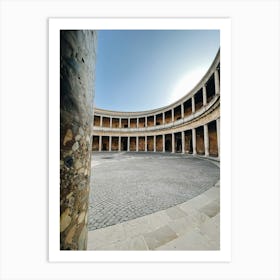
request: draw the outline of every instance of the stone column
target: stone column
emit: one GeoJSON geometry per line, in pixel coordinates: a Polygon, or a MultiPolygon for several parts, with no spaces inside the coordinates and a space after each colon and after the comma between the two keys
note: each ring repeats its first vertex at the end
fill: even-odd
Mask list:
{"type": "Polygon", "coordinates": [[[110,117],[110,128],[112,128],[112,117],[110,117]]]}
{"type": "Polygon", "coordinates": [[[184,104],[181,104],[181,117],[183,120],[184,116],[184,104]]]}
{"type": "Polygon", "coordinates": [[[145,127],[147,127],[147,115],[145,118],[145,127]]]}
{"type": "Polygon", "coordinates": [[[204,107],[207,103],[207,94],[206,89],[206,85],[207,84],[203,85],[203,105],[204,107]]]}
{"type": "Polygon", "coordinates": [[[88,227],[87,222],[90,184],[91,166],[91,160],[93,109],[96,45],[97,37],[95,31],[85,30],[79,30],[75,31],[63,30],[60,33],[60,244],[60,250],[87,250],[87,245],[88,227]]]}
{"type": "Polygon", "coordinates": [[[163,117],[163,124],[165,124],[165,112],[161,113],[163,114],[162,119],[163,117]]]}
{"type": "Polygon", "coordinates": [[[119,128],[121,128],[121,117],[119,120],[119,128]]]}
{"type": "Polygon", "coordinates": [[[197,154],[196,147],[196,131],[194,127],[192,130],[192,137],[193,151],[193,155],[196,155],[197,154]]]}
{"type": "Polygon", "coordinates": [[[215,90],[215,94],[218,95],[220,94],[220,87],[219,74],[217,69],[216,68],[214,74],[215,90]]]}
{"type": "Polygon", "coordinates": [[[172,107],[171,111],[172,115],[172,122],[174,122],[174,109],[172,107]]]}
{"type": "Polygon", "coordinates": [[[137,118],[137,123],[136,127],[139,128],[139,118],[137,118]]]}
{"type": "Polygon", "coordinates": [[[147,152],[147,136],[145,136],[145,152],[147,152]]]}
{"type": "Polygon", "coordinates": [[[164,135],[163,133],[162,138],[163,152],[165,152],[165,133],[164,135]]]}
{"type": "Polygon", "coordinates": [[[156,152],[156,135],[154,135],[154,152],[156,152]]]}
{"type": "Polygon", "coordinates": [[[112,142],[112,137],[110,134],[109,139],[109,152],[111,152],[112,142]]]}
{"type": "Polygon", "coordinates": [[[172,153],[175,153],[175,135],[176,134],[172,133],[172,153]]]}
{"type": "Polygon", "coordinates": [[[192,101],[192,113],[195,113],[195,99],[193,95],[191,99],[192,101]]]}
{"type": "Polygon", "coordinates": [[[156,115],[154,115],[154,126],[156,126],[156,115]]]}
{"type": "Polygon", "coordinates": [[[220,157],[220,118],[216,120],[216,125],[217,135],[217,139],[218,153],[218,157],[220,157]]]}
{"type": "Polygon", "coordinates": [[[119,136],[118,149],[120,153],[121,150],[121,136],[119,136]]]}
{"type": "Polygon", "coordinates": [[[99,152],[103,151],[102,150],[102,137],[100,134],[99,139],[99,152]]]}
{"type": "Polygon", "coordinates": [[[104,126],[103,125],[103,116],[100,116],[100,127],[104,126]]]}
{"type": "Polygon", "coordinates": [[[130,136],[128,136],[127,139],[127,150],[129,153],[130,149],[130,136]]]}
{"type": "Polygon", "coordinates": [[[209,156],[209,139],[208,130],[208,126],[206,123],[204,126],[204,142],[205,152],[205,156],[209,156]]]}
{"type": "Polygon", "coordinates": [[[136,136],[136,152],[140,151],[139,150],[138,145],[139,147],[139,136],[136,136]]]}
{"type": "Polygon", "coordinates": [[[130,118],[128,118],[128,128],[130,128],[130,118]]]}
{"type": "Polygon", "coordinates": [[[181,136],[182,140],[181,138],[182,146],[182,154],[186,153],[185,152],[185,138],[184,131],[181,132],[181,136]]]}

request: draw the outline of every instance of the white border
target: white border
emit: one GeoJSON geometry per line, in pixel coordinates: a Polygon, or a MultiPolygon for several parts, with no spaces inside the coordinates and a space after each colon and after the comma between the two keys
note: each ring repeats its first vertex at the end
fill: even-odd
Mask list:
{"type": "Polygon", "coordinates": [[[49,19],[49,261],[56,262],[83,262],[87,261],[98,262],[206,262],[229,262],[231,259],[231,21],[227,18],[212,19],[169,18],[171,19],[133,18],[126,18],[118,19],[114,18],[82,19],[61,19],[49,19]],[[99,251],[60,251],[59,238],[59,161],[60,163],[59,154],[59,98],[60,94],[59,89],[59,79],[60,75],[59,58],[60,43],[59,36],[61,29],[91,29],[95,30],[114,29],[163,29],[167,30],[202,29],[220,29],[220,43],[221,49],[220,53],[221,75],[221,120],[220,124],[221,136],[221,225],[221,251],[215,251],[99,251]]]}

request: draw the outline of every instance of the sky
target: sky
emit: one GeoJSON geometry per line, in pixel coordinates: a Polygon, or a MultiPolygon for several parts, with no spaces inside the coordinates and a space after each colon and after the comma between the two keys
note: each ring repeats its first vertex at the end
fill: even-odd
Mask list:
{"type": "Polygon", "coordinates": [[[159,108],[171,104],[189,92],[200,80],[209,68],[215,57],[220,46],[220,37],[219,30],[103,30],[98,31],[97,52],[95,87],[95,107],[109,110],[130,112],[137,111],[142,111],[159,108]]]}

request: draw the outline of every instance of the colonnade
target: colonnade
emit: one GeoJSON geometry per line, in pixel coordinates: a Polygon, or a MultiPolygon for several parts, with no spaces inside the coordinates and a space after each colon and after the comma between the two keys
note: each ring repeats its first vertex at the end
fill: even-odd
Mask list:
{"type": "Polygon", "coordinates": [[[129,152],[133,151],[137,152],[141,151],[146,152],[165,152],[189,154],[203,154],[206,156],[215,156],[219,157],[220,153],[220,118],[195,128],[190,129],[177,132],[168,131],[164,134],[148,135],[93,135],[93,150],[98,151],[119,151],[117,152],[125,151],[129,152]],[[140,140],[144,140],[144,144],[140,145],[140,140]],[[114,139],[118,144],[112,145],[114,139]],[[149,150],[148,145],[153,148],[149,150]],[[209,133],[209,126],[210,128],[210,136],[209,133]],[[98,146],[97,143],[97,137],[98,139],[98,146]]]}

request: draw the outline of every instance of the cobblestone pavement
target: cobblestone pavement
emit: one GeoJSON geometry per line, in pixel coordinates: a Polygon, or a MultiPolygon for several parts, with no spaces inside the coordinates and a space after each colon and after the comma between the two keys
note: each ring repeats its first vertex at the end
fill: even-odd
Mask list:
{"type": "Polygon", "coordinates": [[[175,154],[147,153],[93,153],[89,215],[89,230],[93,230],[113,225],[143,216],[165,209],[184,202],[202,193],[215,185],[215,183],[219,180],[220,172],[219,168],[211,162],[190,156],[175,154]]]}

